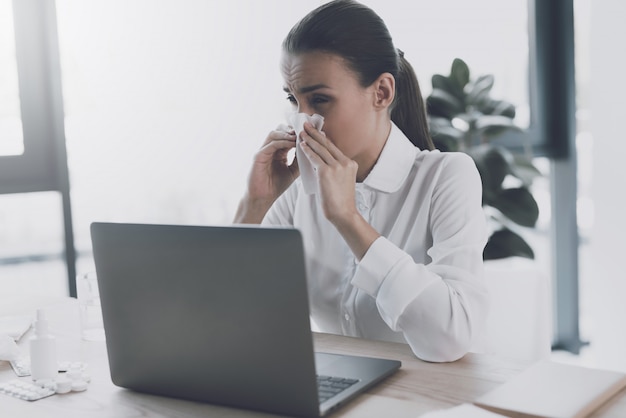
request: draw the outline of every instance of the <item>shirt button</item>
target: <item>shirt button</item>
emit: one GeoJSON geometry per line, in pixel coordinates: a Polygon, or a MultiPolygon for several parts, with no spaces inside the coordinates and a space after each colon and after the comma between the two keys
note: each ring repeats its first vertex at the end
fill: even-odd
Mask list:
{"type": "Polygon", "coordinates": [[[344,316],[344,317],[346,321],[350,321],[350,315],[346,313],[344,316]]]}
{"type": "Polygon", "coordinates": [[[366,207],[363,203],[359,203],[358,206],[359,210],[361,211],[365,211],[366,207]]]}

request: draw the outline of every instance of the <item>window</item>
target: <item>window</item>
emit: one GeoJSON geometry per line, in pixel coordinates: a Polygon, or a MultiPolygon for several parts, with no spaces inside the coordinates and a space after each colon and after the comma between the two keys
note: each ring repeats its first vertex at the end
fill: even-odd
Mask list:
{"type": "Polygon", "coordinates": [[[0,0],[0,66],[1,70],[0,75],[0,156],[11,156],[23,154],[24,150],[20,105],[18,88],[15,42],[13,23],[13,13],[11,0],[0,0]]]}
{"type": "Polygon", "coordinates": [[[0,84],[2,95],[0,99],[0,150],[0,193],[26,192],[59,190],[58,178],[61,168],[57,159],[62,157],[54,144],[63,144],[63,126],[55,122],[56,112],[63,110],[55,101],[57,97],[45,82],[55,70],[54,65],[57,52],[55,40],[45,36],[55,23],[54,14],[47,13],[52,3],[40,4],[32,1],[14,2],[12,6],[10,0],[0,0],[0,18],[4,24],[0,25],[0,63],[2,67],[0,74],[0,84]],[[34,19],[42,19],[34,24],[34,19]]]}
{"type": "Polygon", "coordinates": [[[283,121],[287,106],[279,69],[280,44],[293,23],[317,5],[319,1],[249,1],[229,2],[207,1],[101,1],[57,0],[57,9],[65,108],[65,121],[77,248],[90,249],[89,224],[94,220],[176,223],[230,223],[242,193],[253,154],[259,148],[267,133],[283,121]]]}
{"type": "MultiPolygon", "coordinates": [[[[17,1],[0,0],[1,39],[0,54],[2,96],[0,96],[0,196],[3,204],[0,213],[0,227],[2,231],[0,242],[0,264],[6,264],[18,260],[45,260],[49,257],[58,258],[64,253],[67,271],[64,284],[67,290],[67,279],[74,276],[74,252],[63,124],[63,112],[59,82],[58,56],[54,2],[42,2],[29,0],[17,1]],[[59,205],[63,215],[59,217],[59,205]]],[[[13,271],[10,275],[0,277],[20,287],[25,283],[15,279],[13,271]]],[[[41,282],[56,279],[45,274],[41,282]]],[[[74,294],[72,283],[70,279],[70,294],[74,294]]]]}

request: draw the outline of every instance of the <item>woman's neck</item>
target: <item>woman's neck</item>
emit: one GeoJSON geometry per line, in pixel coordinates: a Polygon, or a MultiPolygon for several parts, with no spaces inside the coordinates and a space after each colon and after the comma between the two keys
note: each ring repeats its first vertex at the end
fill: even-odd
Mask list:
{"type": "Polygon", "coordinates": [[[391,120],[387,117],[385,120],[378,124],[374,131],[375,131],[369,146],[361,155],[354,160],[359,164],[356,181],[360,183],[365,180],[377,162],[391,131],[391,120]]]}

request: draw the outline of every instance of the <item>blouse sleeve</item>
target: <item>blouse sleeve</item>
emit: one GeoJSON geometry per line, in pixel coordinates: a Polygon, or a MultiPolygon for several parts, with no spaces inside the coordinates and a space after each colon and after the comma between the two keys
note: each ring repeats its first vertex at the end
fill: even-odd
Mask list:
{"type": "Polygon", "coordinates": [[[488,308],[488,294],[484,283],[482,254],[486,240],[486,222],[481,203],[482,197],[480,176],[471,158],[465,154],[450,154],[442,167],[439,179],[433,191],[430,210],[430,228],[432,232],[432,247],[426,252],[431,260],[428,264],[416,263],[410,255],[384,237],[378,238],[370,247],[358,266],[352,283],[375,298],[380,315],[392,330],[402,332],[415,354],[423,360],[436,362],[453,361],[459,359],[469,351],[474,339],[483,329],[488,308]]]}
{"type": "Polygon", "coordinates": [[[278,198],[270,208],[262,220],[261,224],[265,226],[293,226],[293,217],[295,202],[297,195],[297,180],[278,198]]]}

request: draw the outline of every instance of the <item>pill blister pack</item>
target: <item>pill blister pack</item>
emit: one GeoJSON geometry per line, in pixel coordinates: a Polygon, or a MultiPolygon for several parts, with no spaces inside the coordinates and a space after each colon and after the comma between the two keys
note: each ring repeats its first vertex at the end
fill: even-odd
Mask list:
{"type": "Polygon", "coordinates": [[[42,386],[23,380],[15,379],[1,384],[0,385],[0,393],[4,394],[28,401],[35,401],[55,394],[56,390],[50,387],[42,386]]]}
{"type": "Polygon", "coordinates": [[[10,364],[16,375],[19,377],[29,376],[30,374],[30,364],[28,360],[23,358],[18,359],[10,361],[10,364]]]}
{"type": "MultiPolygon", "coordinates": [[[[29,401],[35,401],[56,394],[63,394],[71,392],[81,392],[86,390],[91,379],[86,369],[86,364],[79,362],[69,363],[71,362],[59,363],[59,369],[66,373],[59,373],[56,378],[33,381],[29,381],[24,379],[15,379],[11,381],[0,384],[0,394],[2,394],[29,401]]],[[[12,362],[15,371],[18,376],[22,373],[26,376],[30,375],[30,369],[27,363],[21,363],[17,362],[14,367],[12,362]]]]}

